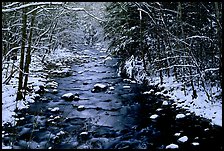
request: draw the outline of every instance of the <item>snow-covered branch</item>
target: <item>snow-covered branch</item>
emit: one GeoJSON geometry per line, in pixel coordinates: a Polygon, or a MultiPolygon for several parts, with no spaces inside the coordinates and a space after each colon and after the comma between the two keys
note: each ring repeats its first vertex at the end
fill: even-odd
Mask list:
{"type": "Polygon", "coordinates": [[[176,67],[184,67],[182,68],[187,67],[192,67],[196,68],[196,66],[187,64],[185,65],[174,65],[167,67],[158,69],[157,71],[156,69],[157,73],[159,71],[170,69],[176,67]]]}
{"type": "Polygon", "coordinates": [[[73,11],[83,11],[90,16],[96,19],[97,20],[104,22],[106,21],[102,19],[101,19],[90,13],[85,9],[83,8],[76,8],[64,7],[67,9],[73,11]]]}
{"type": "Polygon", "coordinates": [[[29,7],[33,6],[48,5],[61,5],[64,3],[62,2],[34,2],[26,4],[16,7],[12,8],[2,9],[2,13],[6,13],[15,11],[29,7]]]}
{"type": "Polygon", "coordinates": [[[209,39],[210,41],[214,41],[212,39],[207,36],[202,36],[196,35],[194,36],[186,37],[186,39],[191,39],[195,38],[204,39],[209,39]]]}
{"type": "Polygon", "coordinates": [[[155,59],[154,62],[158,62],[163,61],[170,59],[181,58],[189,58],[189,56],[174,56],[172,57],[168,57],[161,59],[157,60],[159,59],[155,59]]]}

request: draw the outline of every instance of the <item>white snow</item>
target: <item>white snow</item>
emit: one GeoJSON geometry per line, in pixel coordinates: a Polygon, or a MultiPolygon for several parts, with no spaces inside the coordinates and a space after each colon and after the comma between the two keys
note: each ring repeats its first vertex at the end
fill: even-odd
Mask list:
{"type": "Polygon", "coordinates": [[[185,116],[185,115],[181,113],[182,114],[178,114],[176,115],[176,119],[184,118],[185,116]]]}
{"type": "Polygon", "coordinates": [[[182,136],[184,137],[180,137],[177,141],[183,143],[187,141],[188,139],[188,137],[186,136],[182,136]]]}
{"type": "Polygon", "coordinates": [[[180,147],[178,145],[174,144],[170,144],[166,146],[166,149],[178,149],[180,147]]]}

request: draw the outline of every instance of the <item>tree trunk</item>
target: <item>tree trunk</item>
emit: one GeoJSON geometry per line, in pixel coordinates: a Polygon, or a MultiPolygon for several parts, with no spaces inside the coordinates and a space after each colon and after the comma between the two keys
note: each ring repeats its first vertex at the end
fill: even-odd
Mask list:
{"type": "Polygon", "coordinates": [[[23,99],[25,100],[26,91],[27,87],[28,79],[29,67],[31,60],[31,51],[32,39],[33,27],[35,19],[36,13],[36,12],[35,10],[32,14],[30,29],[29,37],[28,42],[28,47],[26,53],[26,60],[25,65],[24,72],[28,74],[25,75],[25,78],[23,88],[25,92],[24,93],[24,97],[23,99]]]}
{"type": "MultiPolygon", "coordinates": [[[[18,90],[16,100],[21,100],[23,97],[22,93],[21,89],[22,90],[23,79],[23,75],[24,59],[24,55],[26,42],[27,34],[26,36],[27,21],[27,17],[26,12],[27,12],[26,8],[23,9],[22,18],[22,38],[21,49],[20,64],[19,79],[18,90]]],[[[23,3],[26,4],[26,2],[23,3]]]]}
{"type": "MultiPolygon", "coordinates": [[[[219,12],[221,12],[219,8],[219,2],[215,2],[215,9],[216,13],[215,13],[216,15],[217,27],[218,25],[217,30],[218,30],[217,32],[219,43],[218,41],[219,47],[219,49],[220,53],[219,51],[220,57],[219,55],[220,59],[220,63],[219,61],[220,66],[219,75],[221,81],[223,81],[222,78],[222,70],[223,72],[222,67],[223,69],[222,64],[222,29],[220,21],[221,17],[221,13],[219,12]]],[[[220,4],[221,6],[221,10],[222,8],[222,4],[220,4]]]]}

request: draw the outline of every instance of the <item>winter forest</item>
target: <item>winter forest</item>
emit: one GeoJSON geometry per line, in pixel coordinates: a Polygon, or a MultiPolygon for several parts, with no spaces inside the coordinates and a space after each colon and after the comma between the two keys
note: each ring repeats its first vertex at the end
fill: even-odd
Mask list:
{"type": "Polygon", "coordinates": [[[222,150],[221,136],[222,128],[222,49],[222,2],[217,2],[2,2],[2,149],[147,149],[157,150],[170,149],[193,150],[204,150],[210,148],[214,150],[222,150]]]}

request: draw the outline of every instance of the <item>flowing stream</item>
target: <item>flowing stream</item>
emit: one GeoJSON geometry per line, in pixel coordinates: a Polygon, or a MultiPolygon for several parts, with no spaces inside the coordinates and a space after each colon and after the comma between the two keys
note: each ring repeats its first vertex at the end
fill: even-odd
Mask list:
{"type": "Polygon", "coordinates": [[[184,110],[171,105],[173,103],[168,98],[151,94],[143,94],[143,92],[153,89],[155,93],[161,90],[152,86],[146,86],[138,84],[133,80],[129,79],[123,80],[117,73],[118,67],[117,63],[120,58],[113,58],[107,57],[108,53],[92,49],[80,49],[79,53],[85,56],[85,62],[81,63],[74,63],[71,65],[72,75],[64,77],[55,77],[52,79],[58,83],[57,93],[49,93],[45,92],[35,103],[32,103],[28,109],[24,109],[17,112],[19,120],[14,128],[9,125],[4,125],[3,130],[8,134],[4,136],[2,141],[6,145],[12,145],[14,149],[34,149],[38,148],[43,149],[101,149],[165,149],[168,144],[177,144],[181,150],[194,150],[205,149],[211,146],[215,150],[221,150],[221,127],[213,125],[210,122],[184,110]],[[60,98],[67,93],[77,94],[79,99],[70,101],[60,98]],[[94,84],[100,84],[108,86],[103,90],[98,92],[93,92],[94,84]],[[187,136],[186,142],[178,141],[179,137],[187,136]],[[186,116],[182,118],[176,119],[176,115],[181,113],[186,116]],[[165,100],[168,104],[163,104],[165,100]]]}

